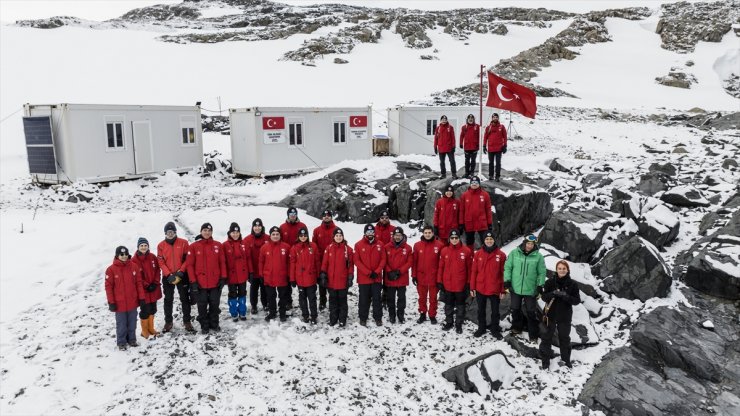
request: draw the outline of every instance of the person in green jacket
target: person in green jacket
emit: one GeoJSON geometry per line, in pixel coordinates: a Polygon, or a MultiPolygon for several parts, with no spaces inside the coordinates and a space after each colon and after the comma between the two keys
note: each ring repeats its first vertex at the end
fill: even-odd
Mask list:
{"type": "Polygon", "coordinates": [[[536,342],[538,338],[539,327],[536,317],[537,296],[541,292],[546,280],[546,270],[544,258],[538,250],[536,235],[530,234],[525,237],[524,242],[510,253],[506,260],[504,268],[504,286],[511,293],[511,308],[512,320],[511,333],[516,334],[521,334],[524,324],[524,317],[522,313],[522,302],[526,308],[528,330],[530,342],[536,342]]]}

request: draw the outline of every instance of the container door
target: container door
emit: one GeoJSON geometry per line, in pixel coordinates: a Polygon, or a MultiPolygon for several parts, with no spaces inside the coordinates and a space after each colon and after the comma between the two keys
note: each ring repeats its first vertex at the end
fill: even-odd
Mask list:
{"type": "Polygon", "coordinates": [[[135,174],[149,173],[153,172],[154,168],[153,151],[153,146],[151,134],[151,129],[150,121],[132,121],[132,127],[134,148],[135,174]]]}

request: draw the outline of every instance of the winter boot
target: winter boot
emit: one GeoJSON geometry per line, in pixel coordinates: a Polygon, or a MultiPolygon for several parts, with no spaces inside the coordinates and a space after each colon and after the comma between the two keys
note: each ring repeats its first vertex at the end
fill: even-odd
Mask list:
{"type": "Polygon", "coordinates": [[[431,324],[433,325],[437,325],[438,322],[437,321],[436,317],[430,317],[429,319],[431,324]]]}
{"type": "Polygon", "coordinates": [[[405,322],[405,317],[401,316],[399,316],[398,319],[399,324],[404,324],[405,322]]]}
{"type": "Polygon", "coordinates": [[[376,327],[377,326],[381,326],[383,325],[382,320],[375,320],[376,327]]]}
{"type": "Polygon", "coordinates": [[[167,333],[171,331],[173,327],[173,323],[171,322],[166,322],[164,327],[163,328],[162,332],[165,333],[167,333]]]}
{"type": "Polygon", "coordinates": [[[309,317],[307,316],[303,316],[301,320],[304,323],[309,323],[309,317]]]}
{"type": "Polygon", "coordinates": [[[396,322],[396,318],[392,316],[390,317],[389,318],[389,323],[391,324],[395,324],[396,322]]]}
{"type": "Polygon", "coordinates": [[[480,327],[474,332],[473,336],[476,338],[478,338],[484,335],[486,331],[485,328],[480,327]]]}
{"type": "Polygon", "coordinates": [[[420,313],[420,317],[417,319],[417,323],[420,324],[426,321],[427,317],[426,318],[426,313],[422,313],[424,312],[420,313]]]}
{"type": "Polygon", "coordinates": [[[148,339],[150,335],[149,330],[149,320],[148,318],[146,319],[142,319],[140,320],[141,330],[141,336],[146,339],[148,339]]]}
{"type": "Polygon", "coordinates": [[[364,327],[367,327],[367,321],[365,320],[360,320],[360,325],[364,327]]]}
{"type": "Polygon", "coordinates": [[[550,359],[548,358],[543,358],[542,361],[541,368],[545,370],[548,370],[550,365],[550,359]]]}
{"type": "Polygon", "coordinates": [[[310,323],[315,325],[316,323],[317,325],[317,318],[311,318],[310,321],[310,323]]]}
{"type": "Polygon", "coordinates": [[[190,333],[195,333],[196,331],[192,324],[193,323],[187,322],[183,324],[185,325],[184,326],[185,330],[190,333]]]}
{"type": "Polygon", "coordinates": [[[456,326],[455,329],[457,334],[462,334],[463,330],[462,331],[462,326],[456,326]]]}
{"type": "Polygon", "coordinates": [[[444,331],[448,331],[452,329],[454,325],[452,324],[454,323],[445,323],[442,327],[442,328],[444,331]]]}
{"type": "Polygon", "coordinates": [[[234,320],[234,321],[238,320],[238,302],[236,298],[229,298],[228,301],[229,311],[230,315],[234,320]]]}
{"type": "Polygon", "coordinates": [[[247,306],[247,301],[246,296],[241,297],[237,298],[237,308],[240,319],[245,320],[248,311],[247,306]]]}
{"type": "Polygon", "coordinates": [[[128,344],[131,347],[138,347],[139,345],[134,339],[133,341],[129,341],[128,344]]]}
{"type": "Polygon", "coordinates": [[[160,335],[160,331],[159,333],[155,328],[154,321],[154,315],[150,315],[148,319],[148,327],[150,335],[155,336],[155,337],[160,335]]]}
{"type": "Polygon", "coordinates": [[[119,350],[122,351],[126,351],[127,349],[127,344],[119,344],[118,347],[119,350]]]}

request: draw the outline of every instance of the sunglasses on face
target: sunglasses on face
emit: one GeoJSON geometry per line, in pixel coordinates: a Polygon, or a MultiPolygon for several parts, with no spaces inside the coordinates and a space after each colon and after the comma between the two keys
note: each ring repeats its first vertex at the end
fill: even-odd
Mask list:
{"type": "Polygon", "coordinates": [[[366,230],[365,235],[374,235],[375,233],[374,231],[370,230],[371,231],[367,231],[366,230]]]}
{"type": "Polygon", "coordinates": [[[448,239],[453,240],[458,240],[459,238],[460,237],[453,236],[448,239]]]}

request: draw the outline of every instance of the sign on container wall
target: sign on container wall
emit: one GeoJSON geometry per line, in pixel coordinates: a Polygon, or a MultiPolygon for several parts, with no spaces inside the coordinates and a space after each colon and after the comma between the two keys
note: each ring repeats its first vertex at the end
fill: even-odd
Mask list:
{"type": "Polygon", "coordinates": [[[286,139],[285,130],[285,117],[262,117],[262,126],[264,133],[264,144],[278,144],[285,143],[286,139]]]}
{"type": "Polygon", "coordinates": [[[355,115],[349,117],[350,124],[349,129],[351,139],[367,139],[368,135],[368,123],[367,116],[355,115]]]}

